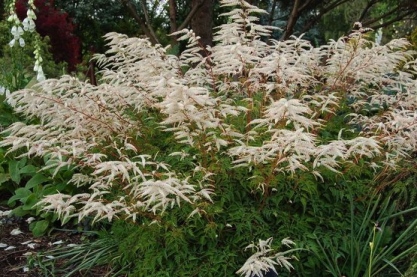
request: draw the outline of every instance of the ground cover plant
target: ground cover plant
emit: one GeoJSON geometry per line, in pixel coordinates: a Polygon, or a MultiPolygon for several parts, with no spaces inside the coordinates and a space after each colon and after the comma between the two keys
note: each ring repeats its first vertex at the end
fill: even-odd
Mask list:
{"type": "MultiPolygon", "coordinates": [[[[110,33],[106,36],[109,50],[95,59],[101,68],[99,85],[95,86],[71,76],[45,80],[32,88],[14,92],[7,96],[8,103],[29,121],[15,123],[5,130],[0,146],[22,158],[43,157],[43,169],[56,178],[67,172],[73,173],[68,179],[68,186],[76,188],[70,191],[56,187],[57,193],[47,195],[33,207],[55,213],[64,224],[70,220],[112,223],[90,247],[105,244],[107,259],[120,274],[140,276],[257,276],[284,268],[309,276],[318,272],[323,276],[351,276],[376,276],[398,271],[393,262],[407,262],[405,253],[413,253],[415,242],[412,238],[416,228],[399,228],[397,233],[389,234],[389,220],[400,215],[392,211],[390,203],[370,198],[373,180],[393,173],[398,164],[412,165],[412,154],[416,148],[416,63],[406,40],[394,40],[383,46],[374,44],[360,25],[348,36],[317,48],[301,38],[284,41],[267,40],[272,28],[259,25],[257,15],[265,12],[241,0],[223,0],[221,5],[232,8],[226,14],[229,23],[217,29],[214,47],[203,47],[191,30],[184,30],[176,34],[189,45],[179,57],[167,54],[168,49],[152,45],[148,40],[110,33]],[[361,235],[347,246],[343,238],[356,228],[361,229],[361,235]],[[341,241],[343,245],[330,254],[322,250],[341,241]],[[376,235],[378,217],[385,229],[376,235]],[[294,249],[294,239],[303,250],[294,249]],[[334,255],[341,259],[329,260],[334,255]],[[356,254],[364,259],[351,257],[356,254]]],[[[85,267],[104,260],[98,257],[85,267]]],[[[55,256],[69,257],[63,251],[55,256]]]]}
{"type": "MultiPolygon", "coordinates": [[[[26,122],[26,118],[22,117],[15,113],[11,107],[5,100],[7,95],[17,90],[22,89],[45,78],[45,74],[50,77],[60,76],[65,70],[66,64],[53,62],[52,56],[49,52],[50,45],[48,37],[42,37],[32,29],[34,23],[27,20],[23,21],[22,26],[16,26],[17,17],[10,16],[8,21],[0,21],[0,29],[5,35],[1,37],[0,42],[3,46],[0,51],[0,129],[4,130],[14,122],[22,121],[26,122]]],[[[51,180],[48,172],[38,172],[43,163],[42,159],[15,158],[15,155],[5,155],[8,149],[0,148],[0,205],[12,207],[16,216],[36,216],[37,220],[30,222],[30,228],[36,236],[44,234],[47,229],[51,227],[56,218],[53,214],[43,212],[40,208],[33,208],[34,204],[41,200],[45,194],[55,193],[58,187],[64,187],[69,188],[64,180],[63,173],[55,180],[51,180]],[[57,182],[61,182],[60,186],[57,182]]],[[[28,12],[32,19],[35,14],[28,12]]],[[[71,171],[66,173],[71,175],[71,171]]]]}

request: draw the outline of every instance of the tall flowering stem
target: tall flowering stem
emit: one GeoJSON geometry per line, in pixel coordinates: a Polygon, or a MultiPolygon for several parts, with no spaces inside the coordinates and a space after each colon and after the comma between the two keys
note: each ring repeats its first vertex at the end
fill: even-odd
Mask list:
{"type": "MultiPolygon", "coordinates": [[[[28,0],[28,5],[26,17],[22,22],[19,18],[16,13],[16,0],[11,0],[8,7],[9,13],[8,21],[12,24],[11,33],[13,36],[12,40],[9,43],[10,47],[14,47],[17,43],[21,47],[25,47],[24,32],[34,32],[36,28],[35,21],[37,17],[35,13],[36,7],[33,0],[28,0]]],[[[43,60],[40,54],[40,42],[36,39],[34,53],[35,59],[35,63],[34,70],[37,74],[37,81],[41,81],[45,80],[45,78],[42,67],[42,62],[43,60]]]]}
{"type": "MultiPolygon", "coordinates": [[[[142,38],[132,38],[116,33],[106,34],[109,50],[95,58],[102,69],[100,82],[96,87],[71,76],[45,80],[34,88],[13,92],[7,99],[17,112],[40,123],[35,125],[17,122],[4,131],[7,135],[0,145],[27,157],[42,156],[47,161],[44,168],[56,174],[63,169],[75,170],[70,182],[84,191],[73,196],[59,193],[46,196],[38,205],[55,212],[64,222],[74,217],[80,220],[91,215],[95,221],[119,218],[142,222],[161,223],[171,210],[184,210],[191,217],[208,215],[205,209],[229,191],[240,190],[263,194],[259,208],[263,207],[262,202],[280,188],[282,178],[302,173],[311,173],[319,180],[325,180],[324,172],[338,174],[351,165],[360,163],[375,170],[395,168],[398,161],[409,159],[408,155],[417,149],[417,99],[416,62],[411,59],[413,52],[407,50],[408,41],[394,40],[385,45],[377,45],[366,39],[363,30],[320,47],[314,47],[300,36],[287,41],[266,41],[272,28],[261,26],[256,15],[263,11],[243,0],[222,0],[222,5],[236,7],[225,15],[230,21],[218,29],[215,36],[216,46],[204,48],[199,44],[199,38],[190,30],[183,30],[175,34],[189,45],[179,57],[167,54],[167,49],[142,38]],[[340,113],[345,114],[346,124],[334,136],[326,137],[325,130],[340,113]],[[247,177],[244,182],[224,183],[222,173],[247,177]]],[[[256,252],[238,273],[247,276],[271,270],[278,264],[290,269],[286,258],[270,255],[272,238],[251,246],[256,252]]]]}

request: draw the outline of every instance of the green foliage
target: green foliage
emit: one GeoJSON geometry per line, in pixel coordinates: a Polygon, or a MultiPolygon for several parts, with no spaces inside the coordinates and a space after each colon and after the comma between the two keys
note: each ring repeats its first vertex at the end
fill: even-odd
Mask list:
{"type": "MultiPolygon", "coordinates": [[[[295,254],[299,262],[293,262],[297,276],[312,276],[319,271],[322,276],[342,276],[336,274],[342,273],[348,276],[363,276],[368,268],[369,244],[372,240],[372,232],[373,224],[378,222],[383,231],[374,240],[377,250],[374,256],[374,272],[391,272],[384,259],[394,262],[407,259],[406,254],[411,253],[415,245],[412,238],[415,231],[414,225],[404,229],[392,220],[403,214],[394,213],[397,204],[387,200],[377,200],[367,197],[372,191],[370,184],[374,175],[373,170],[360,164],[347,166],[343,177],[330,171],[325,173],[323,182],[306,173],[297,174],[291,178],[284,178],[278,175],[272,182],[267,194],[260,193],[257,189],[256,182],[246,182],[249,176],[245,170],[232,169],[229,160],[223,156],[212,169],[217,172],[215,180],[221,193],[213,197],[214,203],[199,207],[206,212],[190,217],[190,207],[180,207],[162,215],[142,219],[135,223],[130,221],[118,220],[113,222],[109,230],[101,232],[98,238],[76,250],[68,248],[65,255],[57,256],[57,260],[76,255],[77,259],[67,260],[66,266],[77,264],[82,260],[86,261],[76,270],[85,270],[109,262],[113,271],[117,271],[119,275],[109,276],[172,276],[173,271],[178,276],[231,276],[250,254],[242,250],[249,239],[255,241],[261,237],[281,237],[288,236],[297,241],[297,246],[306,250],[295,254]]],[[[163,145],[171,139],[166,133],[158,132],[153,138],[154,145],[163,145]]],[[[178,167],[189,168],[191,164],[179,160],[178,167]]],[[[283,271],[279,276],[292,276],[283,271]]],[[[43,255],[56,255],[56,252],[48,252],[43,255]]],[[[57,267],[57,272],[67,270],[57,267]]]]}
{"type": "MultiPolygon", "coordinates": [[[[71,191],[70,185],[67,187],[63,177],[65,173],[59,174],[58,179],[51,180],[51,172],[44,171],[40,171],[40,166],[43,162],[35,158],[19,158],[18,155],[6,155],[6,149],[0,148],[0,192],[3,196],[2,201],[6,198],[10,198],[2,204],[6,204],[14,208],[13,213],[18,216],[36,216],[37,220],[30,224],[30,228],[35,236],[39,236],[45,233],[57,219],[55,214],[43,212],[36,204],[46,195],[55,193],[58,191],[71,191]]],[[[49,51],[49,41],[47,37],[43,39],[36,33],[25,32],[25,47],[21,47],[17,45],[10,47],[8,42],[13,38],[10,32],[11,26],[7,21],[0,21],[0,32],[7,35],[1,36],[0,43],[2,46],[0,50],[0,87],[5,89],[12,93],[17,90],[33,85],[36,81],[36,73],[32,70],[34,62],[34,50],[36,44],[40,48],[40,52],[43,59],[43,69],[47,77],[57,77],[64,73],[65,64],[54,64],[52,55],[49,51]]],[[[13,123],[19,121],[26,121],[26,119],[15,114],[12,108],[5,100],[5,92],[0,97],[0,130],[2,131],[13,123]]],[[[1,137],[5,136],[4,132],[1,137]]]]}
{"type": "MultiPolygon", "coordinates": [[[[6,149],[0,147],[0,194],[2,194],[2,204],[13,208],[13,214],[20,217],[28,217],[33,216],[37,219],[29,224],[29,228],[35,236],[40,236],[46,233],[57,221],[57,217],[55,214],[43,211],[36,204],[46,195],[54,194],[58,191],[65,192],[71,192],[75,188],[66,183],[73,172],[64,169],[55,176],[56,178],[52,178],[53,171],[41,171],[41,166],[45,162],[37,158],[26,158],[28,157],[19,158],[17,154],[7,154],[6,149]]],[[[0,96],[1,100],[0,105],[0,125],[2,129],[21,119],[16,115],[8,104],[4,100],[4,96],[0,96]]]]}
{"type": "MultiPolygon", "coordinates": [[[[103,52],[105,49],[105,43],[102,37],[108,32],[114,31],[132,35],[139,35],[141,31],[128,9],[125,7],[121,1],[114,1],[110,4],[108,0],[97,0],[93,1],[83,0],[74,2],[63,0],[58,0],[54,2],[60,9],[66,12],[76,25],[76,34],[81,40],[84,54],[88,54],[91,50],[99,52],[103,52]],[[94,17],[90,16],[94,13],[94,17]]],[[[140,11],[139,3],[135,8],[136,8],[140,11]]],[[[161,21],[159,19],[158,22],[152,21],[153,23],[157,24],[161,21]]]]}
{"type": "MultiPolygon", "coordinates": [[[[205,207],[206,213],[188,219],[189,210],[175,210],[163,216],[165,220],[156,217],[157,222],[153,223],[149,220],[133,223],[120,220],[114,222],[109,231],[101,232],[98,238],[76,250],[68,248],[65,255],[57,256],[57,260],[72,256],[77,252],[77,259],[67,260],[66,266],[81,264],[77,260],[86,261],[76,270],[85,270],[110,261],[111,268],[119,274],[109,276],[172,276],[172,272],[176,272],[180,276],[220,276],[232,276],[239,265],[243,263],[248,254],[241,250],[247,241],[266,236],[289,236],[298,242],[298,246],[308,250],[300,252],[296,255],[301,262],[294,264],[298,276],[311,276],[316,272],[322,272],[322,276],[336,276],[340,273],[350,276],[363,276],[369,266],[369,242],[373,241],[375,248],[373,267],[375,274],[370,276],[389,276],[380,274],[393,271],[390,263],[406,258],[414,250],[413,237],[415,233],[415,222],[402,231],[402,226],[394,224],[393,220],[404,213],[394,213],[396,204],[388,200],[375,200],[366,198],[369,188],[368,179],[361,182],[347,184],[333,174],[333,181],[339,180],[342,185],[327,186],[312,179],[306,182],[299,176],[294,178],[305,184],[310,182],[313,189],[300,190],[298,185],[291,182],[262,202],[262,195],[253,191],[227,190],[227,184],[243,182],[247,176],[241,175],[237,177],[224,174],[220,183],[226,184],[222,189],[223,193],[214,206],[205,207]],[[382,231],[372,238],[372,227],[377,222],[382,231]]],[[[44,254],[56,256],[57,252],[49,252],[44,254]]],[[[352,169],[352,174],[356,174],[357,170],[352,169]]],[[[284,271],[280,276],[288,276],[284,271]]],[[[67,269],[57,268],[63,271],[67,269]]]]}
{"type": "Polygon", "coordinates": [[[409,241],[416,235],[416,231],[417,220],[412,220],[409,226],[399,232],[394,231],[395,227],[392,223],[399,215],[409,213],[415,213],[416,207],[399,213],[394,213],[395,207],[395,203],[388,198],[384,200],[371,198],[364,210],[360,210],[363,206],[358,209],[352,198],[350,208],[350,228],[341,230],[342,237],[336,239],[329,237],[324,238],[319,234],[315,234],[317,245],[311,248],[321,261],[329,273],[329,275],[322,275],[335,277],[344,275],[353,277],[358,276],[389,276],[401,271],[393,264],[400,259],[407,259],[411,253],[415,252],[416,245],[409,241]]]}
{"type": "MultiPolygon", "coordinates": [[[[69,266],[76,264],[73,273],[106,263],[121,274],[136,276],[232,276],[237,272],[252,275],[254,265],[259,271],[279,266],[292,269],[285,254],[294,254],[302,263],[293,261],[296,273],[302,276],[349,274],[353,277],[365,274],[391,274],[393,261],[401,272],[409,265],[406,256],[414,250],[414,220],[409,228],[398,220],[410,216],[387,200],[378,201],[369,196],[373,194],[377,175],[383,176],[415,146],[416,125],[407,123],[415,119],[415,81],[406,74],[397,74],[398,64],[408,57],[405,41],[393,41],[389,46],[373,46],[360,31],[318,49],[301,39],[268,44],[258,38],[268,33],[250,13],[257,10],[242,0],[240,8],[230,11],[231,25],[222,26],[217,34],[218,44],[209,50],[207,58],[201,58],[197,39],[193,33],[184,31],[184,38],[189,39],[189,48],[179,57],[166,54],[166,50],[143,39],[128,38],[114,33],[108,34],[110,51],[96,59],[104,67],[99,85],[94,86],[69,76],[43,82],[33,90],[16,91],[8,99],[20,112],[39,124],[17,123],[7,129],[8,133],[0,145],[9,146],[17,156],[29,159],[7,162],[9,178],[19,186],[9,201],[9,205],[20,204],[15,213],[34,212],[42,218],[31,227],[38,235],[47,229],[51,220],[46,210],[53,210],[64,223],[73,218],[114,223],[93,241],[72,249],[63,249],[58,254],[69,266]],[[304,251],[278,252],[281,244],[270,239],[286,237],[295,240],[304,251]],[[376,220],[384,232],[378,234],[374,228],[376,220]],[[23,169],[32,163],[43,170],[23,169]],[[285,263],[271,260],[279,255],[285,263]],[[371,252],[367,246],[371,241],[374,245],[371,252]]],[[[235,5],[235,0],[223,0],[225,6],[235,5]]]]}
{"type": "Polygon", "coordinates": [[[408,38],[409,38],[410,42],[412,45],[413,49],[417,49],[417,28],[415,28],[411,33],[408,38]]]}
{"type": "Polygon", "coordinates": [[[57,191],[64,192],[72,192],[76,188],[66,183],[73,171],[64,169],[62,170],[52,178],[53,171],[40,171],[41,160],[24,158],[19,159],[12,156],[4,156],[4,152],[0,156],[0,191],[4,195],[10,195],[6,204],[13,208],[13,214],[20,217],[26,217],[33,216],[37,219],[30,224],[29,228],[35,236],[39,236],[45,234],[53,225],[57,220],[57,216],[52,213],[43,211],[40,207],[36,205],[44,196],[56,193],[57,191]]]}
{"type": "MultiPolygon", "coordinates": [[[[73,274],[81,274],[82,276],[92,268],[101,265],[105,265],[114,259],[117,251],[117,242],[109,235],[106,236],[102,235],[99,240],[90,240],[97,236],[100,232],[84,232],[80,239],[85,243],[81,245],[58,246],[46,253],[39,252],[29,256],[28,258],[27,265],[30,270],[42,275],[43,276],[57,276],[66,277],[73,276],[73,274]],[[60,261],[60,266],[55,266],[56,261],[60,261]]],[[[104,276],[122,276],[115,272],[110,271],[104,276]]]]}

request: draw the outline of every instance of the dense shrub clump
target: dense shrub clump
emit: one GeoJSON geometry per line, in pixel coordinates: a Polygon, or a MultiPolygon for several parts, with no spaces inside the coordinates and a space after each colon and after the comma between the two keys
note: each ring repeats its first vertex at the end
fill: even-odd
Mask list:
{"type": "MultiPolygon", "coordinates": [[[[417,139],[415,62],[405,40],[394,40],[381,47],[369,41],[361,28],[349,36],[316,48],[300,37],[285,41],[266,40],[272,29],[258,24],[256,14],[265,12],[241,0],[223,0],[221,4],[235,8],[223,15],[229,17],[229,23],[217,29],[214,47],[202,47],[192,31],[184,30],[176,34],[188,42],[187,48],[179,57],[167,54],[167,48],[152,45],[147,39],[131,38],[115,33],[107,34],[109,51],[95,58],[102,68],[99,85],[95,86],[70,76],[46,80],[33,88],[14,92],[6,99],[17,111],[38,124],[15,123],[6,130],[7,136],[0,144],[11,152],[18,151],[21,157],[43,156],[46,162],[44,168],[56,174],[66,170],[74,171],[69,183],[79,188],[72,194],[59,193],[47,195],[38,205],[55,212],[65,224],[70,218],[116,221],[113,232],[120,234],[118,262],[136,257],[135,263],[130,265],[135,276],[230,276],[235,272],[247,276],[255,276],[274,269],[276,264],[291,270],[291,264],[272,237],[292,237],[302,231],[320,234],[324,229],[319,219],[332,218],[336,221],[355,209],[348,204],[370,192],[362,182],[369,182],[376,173],[385,174],[394,169],[399,161],[407,162],[410,153],[415,152],[417,139]],[[324,204],[319,208],[309,197],[319,197],[324,204]],[[332,210],[329,205],[336,200],[342,204],[332,210]],[[309,212],[309,221],[299,225],[309,212]],[[355,178],[360,179],[355,186],[349,182],[355,178]],[[247,244],[252,253],[243,250],[247,244]]],[[[286,247],[293,245],[291,240],[285,239],[280,242],[286,247]]],[[[357,203],[360,208],[366,209],[366,203],[357,203]]],[[[334,229],[346,228],[342,223],[334,229]]]]}

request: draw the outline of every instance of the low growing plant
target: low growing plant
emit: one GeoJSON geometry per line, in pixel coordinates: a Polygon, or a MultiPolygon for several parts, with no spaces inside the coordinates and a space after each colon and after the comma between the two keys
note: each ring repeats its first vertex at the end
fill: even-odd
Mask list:
{"type": "MultiPolygon", "coordinates": [[[[75,274],[80,274],[82,275],[91,270],[100,266],[100,276],[123,276],[109,268],[109,266],[117,256],[118,242],[110,235],[100,234],[99,239],[86,241],[81,244],[71,244],[62,246],[58,246],[45,252],[40,252],[34,253],[28,257],[28,268],[30,272],[40,272],[45,276],[58,276],[67,277],[72,276],[75,274]]],[[[88,232],[88,236],[95,236],[101,232],[88,232]]]]}
{"type": "Polygon", "coordinates": [[[409,213],[415,213],[417,207],[400,212],[395,212],[396,203],[389,198],[383,200],[379,197],[370,201],[364,212],[358,212],[352,198],[350,206],[350,228],[344,232],[345,234],[342,239],[322,242],[321,237],[316,234],[318,246],[314,252],[321,260],[327,270],[330,274],[327,276],[346,276],[353,277],[365,276],[369,277],[374,276],[402,276],[402,272],[395,266],[395,262],[407,260],[416,251],[417,245],[413,239],[417,232],[417,220],[413,219],[405,229],[397,233],[392,222],[400,216],[409,213]]]}
{"type": "Polygon", "coordinates": [[[83,193],[59,193],[46,196],[36,205],[47,211],[54,211],[62,221],[92,217],[93,221],[121,221],[141,231],[132,233],[131,257],[136,257],[135,276],[211,276],[239,274],[253,277],[261,271],[275,270],[276,265],[291,269],[290,263],[270,243],[279,233],[280,209],[292,209],[290,204],[293,199],[304,199],[304,210],[308,204],[308,198],[298,198],[297,193],[282,191],[288,183],[302,190],[314,182],[325,182],[353,167],[388,173],[401,161],[407,162],[409,153],[416,150],[417,130],[415,109],[417,105],[415,72],[417,68],[406,40],[394,40],[381,47],[366,39],[365,30],[359,27],[351,35],[317,48],[301,38],[284,41],[266,41],[272,29],[258,24],[256,14],[265,12],[241,0],[223,0],[221,5],[235,7],[224,15],[229,17],[229,23],[217,29],[214,47],[203,47],[192,31],[183,30],[176,34],[188,43],[187,48],[179,57],[167,54],[167,49],[143,39],[112,33],[107,34],[109,50],[95,59],[102,68],[100,84],[95,86],[70,76],[46,80],[34,88],[21,90],[10,95],[7,100],[14,109],[37,124],[14,123],[5,132],[6,136],[0,144],[10,152],[21,151],[23,157],[47,156],[48,162],[42,169],[56,172],[69,167],[75,170],[69,183],[81,189],[83,193]],[[254,254],[242,251],[247,245],[254,246],[254,254]],[[333,121],[343,115],[340,127],[333,121]]]}

